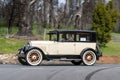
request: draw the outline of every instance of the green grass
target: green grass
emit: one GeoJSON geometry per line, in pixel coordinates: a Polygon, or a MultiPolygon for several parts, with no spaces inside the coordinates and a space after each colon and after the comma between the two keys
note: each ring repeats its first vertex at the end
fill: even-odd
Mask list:
{"type": "Polygon", "coordinates": [[[26,44],[27,41],[25,40],[12,39],[8,39],[0,37],[0,54],[6,53],[4,54],[13,53],[17,53],[18,49],[22,47],[22,46],[26,44]]]}
{"type": "MultiPolygon", "coordinates": [[[[0,24],[0,36],[4,36],[8,35],[8,27],[6,26],[1,26],[0,24]]],[[[14,26],[12,26],[12,31],[10,35],[16,34],[18,30],[18,28],[14,26]]]]}
{"type": "Polygon", "coordinates": [[[120,42],[114,42],[112,41],[108,43],[106,47],[102,48],[102,51],[103,55],[110,56],[120,56],[120,42]]]}
{"type": "Polygon", "coordinates": [[[106,55],[106,56],[120,56],[120,33],[112,33],[112,36],[113,38],[116,38],[115,40],[110,41],[106,46],[106,47],[102,48],[102,53],[103,53],[103,55],[106,55]],[[118,39],[116,40],[116,39],[118,39]]]}

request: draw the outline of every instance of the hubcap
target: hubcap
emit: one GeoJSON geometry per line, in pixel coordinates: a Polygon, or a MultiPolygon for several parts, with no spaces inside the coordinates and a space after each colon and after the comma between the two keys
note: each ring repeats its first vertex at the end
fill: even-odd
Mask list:
{"type": "Polygon", "coordinates": [[[86,55],[86,59],[85,57],[86,61],[90,62],[88,61],[91,61],[93,59],[93,55],[89,53],[86,55]]]}
{"type": "Polygon", "coordinates": [[[31,62],[35,62],[39,61],[40,58],[38,53],[36,52],[34,52],[30,54],[29,59],[31,62]]]}

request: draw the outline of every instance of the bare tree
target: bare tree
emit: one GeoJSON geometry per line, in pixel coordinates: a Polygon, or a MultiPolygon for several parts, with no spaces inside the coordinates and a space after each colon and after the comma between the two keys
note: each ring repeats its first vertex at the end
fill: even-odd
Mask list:
{"type": "Polygon", "coordinates": [[[32,34],[32,28],[33,20],[32,22],[33,18],[32,14],[31,11],[32,13],[31,9],[32,5],[38,0],[15,0],[15,4],[16,2],[17,6],[20,6],[18,8],[19,12],[19,16],[18,19],[19,17],[18,25],[19,29],[17,35],[22,36],[31,36],[32,34]]]}
{"type": "MultiPolygon", "coordinates": [[[[113,0],[113,7],[120,12],[120,0],[113,0]]],[[[120,29],[120,19],[119,19],[115,28],[115,31],[119,31],[120,29]]]]}
{"type": "Polygon", "coordinates": [[[95,0],[85,0],[83,4],[82,15],[81,19],[81,23],[80,27],[81,25],[80,29],[90,29],[91,26],[90,25],[92,21],[92,13],[95,7],[95,0]]]}
{"type": "Polygon", "coordinates": [[[14,2],[14,0],[10,1],[11,2],[7,5],[8,9],[8,24],[7,22],[8,26],[8,33],[9,35],[12,31],[12,25],[14,21],[14,19],[15,15],[14,17],[15,11],[15,6],[16,6],[14,2]]]}

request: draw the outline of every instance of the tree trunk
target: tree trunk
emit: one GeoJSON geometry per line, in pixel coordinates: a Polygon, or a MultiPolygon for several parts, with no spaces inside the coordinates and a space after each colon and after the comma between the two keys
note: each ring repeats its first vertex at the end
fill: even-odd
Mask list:
{"type": "Polygon", "coordinates": [[[50,0],[50,15],[49,13],[50,16],[49,17],[50,27],[54,27],[54,0],[50,0]]]}
{"type": "MultiPolygon", "coordinates": [[[[120,12],[120,0],[113,0],[113,7],[120,12]]],[[[117,31],[119,31],[120,29],[120,17],[119,19],[116,26],[114,30],[117,31]]]]}
{"type": "Polygon", "coordinates": [[[12,31],[12,25],[14,21],[13,19],[15,19],[14,16],[15,18],[14,13],[15,15],[15,10],[16,4],[15,6],[15,1],[14,0],[9,3],[14,5],[10,5],[9,15],[8,22],[8,33],[9,35],[12,31]]]}
{"type": "Polygon", "coordinates": [[[19,18],[18,25],[19,29],[17,35],[22,36],[32,36],[33,34],[32,33],[32,29],[31,20],[30,9],[29,0],[19,0],[19,18]]]}
{"type": "Polygon", "coordinates": [[[91,25],[90,27],[92,20],[92,13],[95,7],[95,0],[85,0],[83,4],[82,14],[81,21],[81,28],[79,29],[87,29],[87,30],[91,28],[91,25]]]}

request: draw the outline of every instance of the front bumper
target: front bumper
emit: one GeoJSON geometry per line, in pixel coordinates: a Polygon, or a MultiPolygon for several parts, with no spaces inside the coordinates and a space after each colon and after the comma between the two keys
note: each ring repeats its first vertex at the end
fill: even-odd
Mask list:
{"type": "Polygon", "coordinates": [[[25,57],[25,53],[23,48],[22,48],[20,49],[19,49],[18,53],[18,57],[25,57]]]}
{"type": "Polygon", "coordinates": [[[23,47],[24,48],[19,49],[18,53],[18,57],[25,57],[25,55],[30,48],[31,47],[27,45],[23,47]]]}

